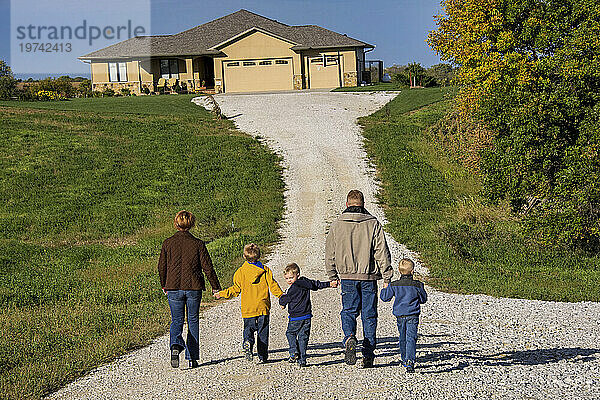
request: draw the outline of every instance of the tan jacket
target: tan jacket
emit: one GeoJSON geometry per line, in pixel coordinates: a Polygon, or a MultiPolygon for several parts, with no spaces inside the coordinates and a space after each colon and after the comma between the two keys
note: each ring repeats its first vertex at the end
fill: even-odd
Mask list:
{"type": "Polygon", "coordinates": [[[325,260],[327,273],[330,280],[344,279],[355,280],[378,280],[383,278],[387,282],[391,281],[393,274],[391,263],[391,257],[381,224],[375,217],[367,213],[364,208],[352,207],[345,211],[332,224],[326,238],[325,260]],[[358,210],[362,208],[362,212],[349,212],[358,210]]]}

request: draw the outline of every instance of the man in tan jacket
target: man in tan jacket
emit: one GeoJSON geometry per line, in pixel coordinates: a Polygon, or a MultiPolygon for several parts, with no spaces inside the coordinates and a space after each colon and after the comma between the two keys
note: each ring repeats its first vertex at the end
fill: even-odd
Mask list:
{"type": "Polygon", "coordinates": [[[393,275],[390,254],[381,223],[364,208],[364,196],[359,190],[353,190],[348,193],[345,211],[332,224],[326,238],[325,260],[328,277],[332,281],[341,280],[342,294],[342,304],[341,319],[344,336],[345,362],[349,365],[356,364],[356,318],[361,314],[363,329],[363,368],[373,367],[377,322],[377,280],[384,278],[384,287],[390,282],[393,275]]]}

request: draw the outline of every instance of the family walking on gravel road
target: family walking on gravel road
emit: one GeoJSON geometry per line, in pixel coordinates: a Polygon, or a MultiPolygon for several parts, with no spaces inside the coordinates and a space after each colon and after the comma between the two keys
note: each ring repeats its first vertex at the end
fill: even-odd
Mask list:
{"type": "Polygon", "coordinates": [[[161,286],[168,298],[172,321],[170,327],[170,358],[172,367],[179,368],[179,355],[183,349],[190,368],[199,367],[199,305],[205,285],[202,270],[210,282],[215,298],[228,298],[241,295],[241,310],[243,322],[243,349],[246,359],[252,360],[256,333],[258,364],[267,362],[269,333],[270,293],[277,297],[282,308],[288,307],[289,319],[286,335],[289,346],[289,362],[306,367],[306,354],[310,333],[312,314],[310,291],[341,286],[342,300],[341,322],[343,334],[344,360],[350,366],[357,362],[357,316],[361,315],[363,331],[362,354],[362,368],[373,368],[376,343],[378,289],[377,280],[384,279],[380,297],[384,303],[394,298],[393,313],[397,318],[401,362],[408,372],[414,372],[417,331],[421,304],[426,302],[427,296],[422,283],[413,279],[414,261],[405,258],[399,261],[400,279],[392,282],[393,271],[390,254],[381,223],[364,208],[364,196],[359,190],[352,190],[347,195],[346,208],[332,224],[326,238],[325,259],[328,282],[317,281],[300,276],[300,267],[295,263],[288,264],[283,271],[286,282],[290,285],[287,292],[283,292],[274,278],[271,269],[260,262],[260,248],[253,243],[245,246],[243,254],[246,261],[234,274],[232,286],[222,290],[204,242],[194,237],[189,231],[195,224],[195,216],[186,210],[178,212],[173,223],[178,232],[163,242],[158,265],[161,286]],[[188,332],[185,342],[182,335],[187,310],[188,332]]]}

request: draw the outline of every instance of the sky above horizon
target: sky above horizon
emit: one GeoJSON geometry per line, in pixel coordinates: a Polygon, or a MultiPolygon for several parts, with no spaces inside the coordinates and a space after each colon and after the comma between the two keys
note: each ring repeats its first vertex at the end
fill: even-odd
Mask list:
{"type": "MultiPolygon", "coordinates": [[[[167,0],[133,0],[125,2],[108,1],[102,2],[103,11],[98,13],[98,3],[90,0],[11,0],[0,0],[0,59],[8,61],[16,74],[29,73],[89,73],[89,66],[78,61],[77,57],[122,40],[100,38],[90,45],[88,38],[73,42],[73,51],[37,53],[26,52],[26,42],[36,42],[28,37],[22,37],[26,29],[17,30],[19,26],[62,26],[69,25],[74,29],[82,24],[85,18],[87,25],[96,25],[101,28],[111,25],[125,25],[129,19],[143,27],[145,34],[174,34],[242,9],[248,10],[289,25],[318,25],[374,45],[375,49],[367,55],[368,59],[383,60],[385,66],[418,62],[427,67],[440,62],[439,58],[426,42],[428,32],[435,29],[434,15],[442,13],[439,0],[379,0],[368,2],[356,0],[238,0],[206,1],[182,0],[175,2],[167,0]]],[[[61,40],[49,40],[46,35],[44,42],[61,43],[61,40]]]]}

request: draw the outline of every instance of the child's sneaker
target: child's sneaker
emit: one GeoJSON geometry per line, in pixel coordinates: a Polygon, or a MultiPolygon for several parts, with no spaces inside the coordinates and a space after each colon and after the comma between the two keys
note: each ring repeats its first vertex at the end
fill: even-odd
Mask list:
{"type": "Polygon", "coordinates": [[[415,372],[414,365],[414,361],[409,361],[411,360],[407,361],[406,362],[406,372],[409,373],[413,373],[415,372]]]}
{"type": "Polygon", "coordinates": [[[357,340],[355,336],[351,336],[346,340],[345,347],[345,363],[348,365],[352,365],[356,364],[357,359],[356,356],[356,352],[357,340]]]}
{"type": "Polygon", "coordinates": [[[268,362],[264,359],[259,357],[256,362],[257,366],[258,365],[266,364],[268,362]]]}
{"type": "Polygon", "coordinates": [[[249,342],[245,342],[244,341],[243,346],[244,353],[246,360],[251,361],[253,360],[253,356],[250,343],[249,342]]]}
{"type": "Polygon", "coordinates": [[[288,362],[291,363],[296,363],[298,360],[298,356],[299,355],[295,354],[294,355],[289,357],[288,362]]]}

